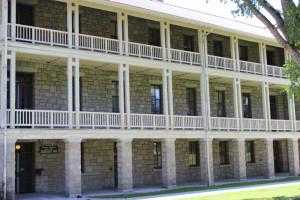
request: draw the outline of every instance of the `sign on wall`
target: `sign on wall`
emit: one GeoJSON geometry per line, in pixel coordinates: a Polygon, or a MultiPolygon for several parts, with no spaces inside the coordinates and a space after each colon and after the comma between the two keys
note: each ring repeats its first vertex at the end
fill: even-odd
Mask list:
{"type": "Polygon", "coordinates": [[[56,146],[40,146],[39,153],[42,154],[51,154],[58,153],[58,147],[56,146]]]}

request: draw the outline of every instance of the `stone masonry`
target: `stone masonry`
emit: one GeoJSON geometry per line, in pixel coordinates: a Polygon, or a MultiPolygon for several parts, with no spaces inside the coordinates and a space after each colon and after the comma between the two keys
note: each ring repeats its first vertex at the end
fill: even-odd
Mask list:
{"type": "Polygon", "coordinates": [[[274,59],[274,65],[277,66],[283,66],[284,62],[285,64],[284,50],[285,49],[273,46],[267,45],[266,48],[267,51],[271,51],[274,52],[274,56],[273,61],[274,59]]]}
{"type": "Polygon", "coordinates": [[[258,43],[253,42],[239,39],[238,42],[239,46],[245,46],[247,47],[248,55],[248,61],[258,63],[260,63],[259,53],[258,53],[259,51],[259,47],[258,43]]]}
{"type": "Polygon", "coordinates": [[[184,35],[191,36],[193,37],[193,48],[194,46],[193,52],[199,52],[198,41],[198,31],[195,29],[188,28],[175,25],[171,24],[170,27],[170,28],[171,48],[175,49],[184,50],[184,35]]]}
{"type": "Polygon", "coordinates": [[[231,48],[230,41],[230,37],[217,34],[212,33],[207,36],[207,50],[209,55],[214,55],[214,45],[213,41],[220,41],[222,42],[223,52],[223,57],[230,58],[231,58],[231,51],[230,46],[231,48]]]}

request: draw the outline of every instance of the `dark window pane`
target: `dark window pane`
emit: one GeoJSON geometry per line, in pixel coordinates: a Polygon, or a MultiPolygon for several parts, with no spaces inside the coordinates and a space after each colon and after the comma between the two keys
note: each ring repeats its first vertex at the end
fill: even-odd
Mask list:
{"type": "Polygon", "coordinates": [[[251,107],[250,94],[243,94],[243,112],[244,112],[243,114],[244,118],[251,118],[251,107]]]}
{"type": "Polygon", "coordinates": [[[195,88],[187,88],[186,91],[187,107],[187,115],[192,115],[192,116],[196,115],[196,100],[195,98],[196,94],[195,96],[196,91],[195,93],[195,88]]]}
{"type": "Polygon", "coordinates": [[[270,96],[270,107],[271,119],[277,119],[277,105],[276,96],[270,96]]]}
{"type": "Polygon", "coordinates": [[[228,142],[226,141],[222,141],[220,142],[219,142],[220,158],[220,164],[223,165],[229,164],[229,153],[228,142]]]}
{"type": "Polygon", "coordinates": [[[254,145],[254,141],[246,141],[246,159],[247,163],[255,163],[255,156],[254,145]]]}
{"type": "Polygon", "coordinates": [[[221,41],[213,41],[214,51],[214,55],[216,56],[223,57],[223,42],[221,41]]]}
{"type": "Polygon", "coordinates": [[[200,165],[199,152],[199,142],[189,142],[189,165],[192,166],[198,166],[200,165]]]}
{"type": "Polygon", "coordinates": [[[187,51],[194,51],[194,41],[193,36],[187,35],[183,35],[184,39],[184,50],[187,51]]]}
{"type": "Polygon", "coordinates": [[[154,114],[161,114],[162,109],[161,100],[161,86],[159,85],[151,85],[151,113],[154,114]]]}
{"type": "Polygon", "coordinates": [[[151,45],[158,46],[162,45],[160,43],[160,29],[150,28],[149,29],[149,44],[151,45]]]}
{"type": "Polygon", "coordinates": [[[217,116],[220,117],[224,117],[226,116],[225,111],[225,92],[223,91],[217,91],[217,116]]]}
{"type": "Polygon", "coordinates": [[[154,168],[158,169],[162,167],[162,161],[161,146],[161,142],[154,142],[153,144],[154,160],[154,168]]]}
{"type": "Polygon", "coordinates": [[[240,52],[239,51],[240,55],[240,60],[247,61],[248,61],[248,47],[246,46],[239,46],[240,52]]]}
{"type": "Polygon", "coordinates": [[[114,39],[118,39],[117,26],[117,21],[113,20],[111,22],[111,29],[112,27],[111,31],[112,29],[111,34],[111,38],[114,39]]]}
{"type": "Polygon", "coordinates": [[[119,90],[118,81],[112,81],[112,112],[119,112],[119,90]]]}
{"type": "Polygon", "coordinates": [[[272,51],[267,50],[267,64],[270,65],[275,65],[275,53],[276,52],[272,51]]]}

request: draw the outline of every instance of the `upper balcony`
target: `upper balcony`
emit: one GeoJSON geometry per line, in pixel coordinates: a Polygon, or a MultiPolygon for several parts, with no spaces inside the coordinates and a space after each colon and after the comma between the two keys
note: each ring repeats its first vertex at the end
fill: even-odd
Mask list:
{"type": "MultiPolygon", "coordinates": [[[[137,17],[129,14],[119,15],[115,12],[106,11],[81,5],[78,6],[78,11],[67,10],[67,4],[62,2],[42,0],[24,5],[20,4],[16,4],[16,14],[11,16],[16,23],[8,23],[8,39],[14,41],[85,50],[108,53],[158,60],[201,66],[204,62],[209,67],[240,72],[285,78],[283,74],[284,52],[282,48],[267,45],[264,49],[256,42],[252,42],[240,39],[237,42],[237,48],[233,46],[232,37],[212,33],[207,36],[206,49],[202,52],[205,57],[201,57],[200,50],[200,36],[199,29],[184,27],[174,24],[165,24],[163,18],[161,22],[137,17]]],[[[8,22],[12,22],[11,18],[8,22]]]]}

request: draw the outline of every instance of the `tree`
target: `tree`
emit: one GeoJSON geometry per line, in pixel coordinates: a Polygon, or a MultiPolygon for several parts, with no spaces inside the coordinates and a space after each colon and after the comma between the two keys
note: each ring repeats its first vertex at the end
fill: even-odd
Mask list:
{"type": "MultiPolygon", "coordinates": [[[[268,29],[272,34],[279,44],[285,48],[290,54],[292,58],[291,60],[288,60],[284,66],[285,67],[284,74],[289,77],[291,82],[288,86],[284,88],[286,92],[290,94],[295,94],[296,98],[300,100],[300,0],[297,6],[293,0],[281,0],[282,11],[276,9],[267,0],[230,0],[237,5],[237,9],[232,11],[232,15],[236,16],[240,15],[250,17],[256,16],[268,29]],[[277,22],[274,24],[272,24],[268,17],[262,13],[262,8],[277,22]]],[[[221,2],[226,3],[228,0],[220,0],[221,2]]]]}

